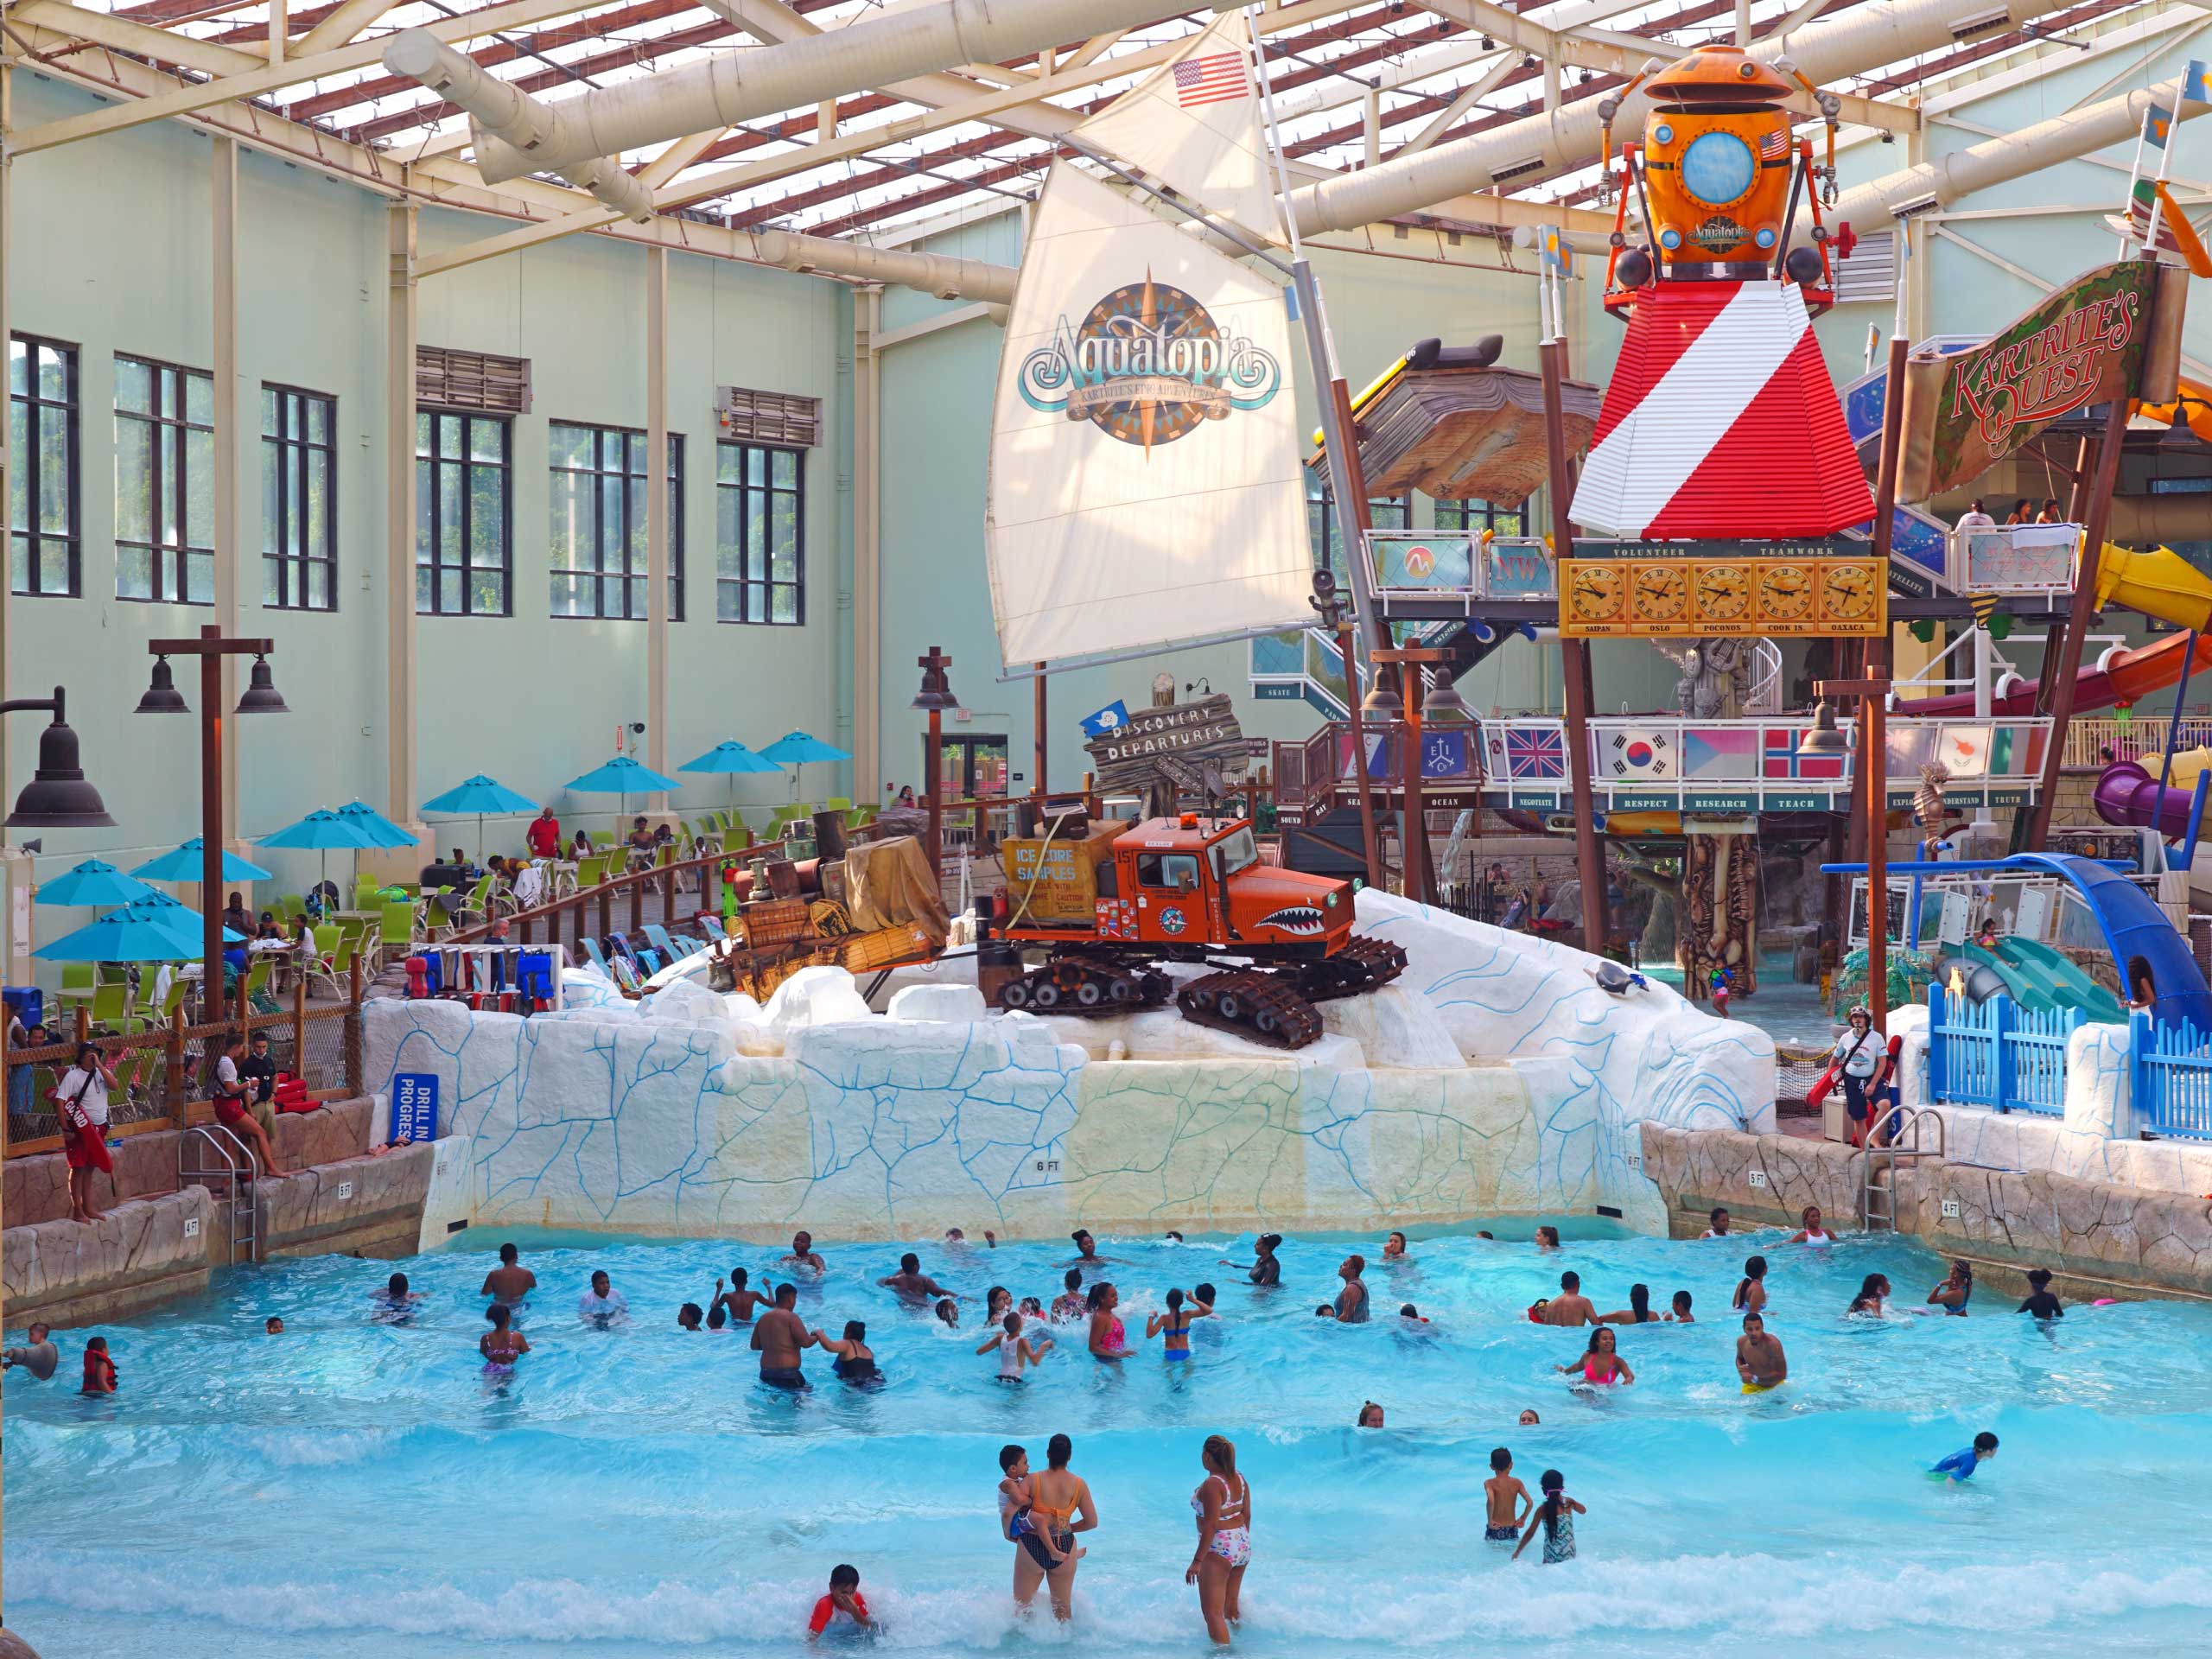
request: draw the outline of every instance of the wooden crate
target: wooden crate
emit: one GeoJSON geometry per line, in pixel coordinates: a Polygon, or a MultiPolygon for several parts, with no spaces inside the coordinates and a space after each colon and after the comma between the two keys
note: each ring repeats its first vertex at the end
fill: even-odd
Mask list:
{"type": "Polygon", "coordinates": [[[744,906],[739,915],[747,946],[755,948],[792,942],[808,938],[812,929],[807,902],[798,899],[779,899],[752,902],[744,906]]]}
{"type": "Polygon", "coordinates": [[[1095,826],[1081,839],[1009,838],[1001,842],[1009,914],[1023,914],[1026,923],[1086,925],[1093,921],[1097,892],[1097,868],[1113,860],[1115,839],[1128,827],[1119,823],[1095,826]]]}

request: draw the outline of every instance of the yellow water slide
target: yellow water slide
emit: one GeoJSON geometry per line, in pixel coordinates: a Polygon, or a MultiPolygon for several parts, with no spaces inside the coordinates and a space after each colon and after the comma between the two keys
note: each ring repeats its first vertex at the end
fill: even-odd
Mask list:
{"type": "MultiPolygon", "coordinates": [[[[2195,630],[2212,629],[2212,578],[2164,547],[2144,553],[2131,552],[2107,543],[2101,556],[2094,597],[2099,609],[2113,601],[2181,627],[2195,630]]],[[[2193,789],[2197,774],[2212,766],[2212,747],[2175,753],[2171,764],[2171,785],[2184,791],[2193,789]]],[[[2212,426],[2212,409],[2194,405],[2189,412],[2192,429],[2202,414],[2212,426]]]]}

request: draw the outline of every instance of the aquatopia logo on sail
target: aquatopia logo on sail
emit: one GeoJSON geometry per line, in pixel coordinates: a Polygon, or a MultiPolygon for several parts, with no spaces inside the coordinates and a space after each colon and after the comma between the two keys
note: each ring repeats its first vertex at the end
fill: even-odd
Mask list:
{"type": "Polygon", "coordinates": [[[1022,362],[1018,387],[1024,400],[1034,410],[1091,422],[1109,436],[1147,449],[1185,437],[1203,422],[1262,409],[1282,387],[1282,366],[1276,356],[1242,336],[1224,334],[1203,304],[1179,289],[1154,281],[1148,271],[1144,282],[1117,288],[1096,303],[1077,325],[1063,315],[1049,344],[1032,351],[1022,362]]]}

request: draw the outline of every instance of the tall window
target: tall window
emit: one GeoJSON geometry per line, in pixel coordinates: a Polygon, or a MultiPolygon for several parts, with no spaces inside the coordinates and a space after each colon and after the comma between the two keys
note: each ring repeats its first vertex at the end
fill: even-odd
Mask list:
{"type": "MultiPolygon", "coordinates": [[[[644,620],[648,614],[648,553],[645,434],[630,429],[554,423],[550,425],[551,482],[550,516],[552,616],[644,620]]],[[[671,620],[683,618],[682,437],[671,433],[667,443],[671,620]]]]}
{"type": "Polygon", "coordinates": [[[10,340],[10,585],[16,594],[75,596],[80,593],[79,465],[77,350],[72,346],[17,334],[10,340]]]}
{"type": "Polygon", "coordinates": [[[1498,537],[1519,537],[1527,533],[1522,509],[1500,507],[1482,499],[1470,499],[1458,501],[1440,499],[1434,505],[1436,528],[1440,531],[1491,531],[1498,537]]]}
{"type": "Polygon", "coordinates": [[[718,444],[717,504],[717,617],[722,622],[798,626],[805,621],[804,452],[751,443],[718,444]]]}
{"type": "Polygon", "coordinates": [[[420,614],[505,616],[512,612],[511,420],[502,416],[424,411],[418,415],[416,477],[416,610],[420,614]]]}
{"type": "Polygon", "coordinates": [[[334,611],[335,400],[330,397],[287,387],[264,385],[262,395],[263,436],[264,606],[278,608],[334,611]]]}
{"type": "MultiPolygon", "coordinates": [[[[1306,499],[1309,536],[1316,568],[1325,562],[1337,576],[1340,588],[1348,593],[1350,578],[1333,512],[1332,493],[1325,478],[1317,469],[1308,468],[1306,474],[1306,499]]],[[[1370,499],[1370,527],[1377,530],[1409,528],[1411,521],[1411,496],[1401,496],[1370,499]]]]}
{"type": "Polygon", "coordinates": [[[119,600],[212,604],[213,600],[213,380],[209,373],[120,355],[116,359],[116,594],[119,600]]]}

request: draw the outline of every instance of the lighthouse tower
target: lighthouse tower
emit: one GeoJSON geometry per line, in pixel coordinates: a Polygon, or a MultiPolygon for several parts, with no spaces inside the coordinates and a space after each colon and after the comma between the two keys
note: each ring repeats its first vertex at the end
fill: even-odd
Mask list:
{"type": "Polygon", "coordinates": [[[1788,251],[1799,190],[1817,180],[1809,141],[1794,142],[1785,101],[1794,87],[1779,72],[1732,46],[1711,45],[1676,60],[1648,82],[1654,101],[1641,144],[1623,144],[1620,202],[1604,304],[1627,317],[1627,331],[1571,506],[1577,524],[1630,539],[1764,538],[1827,536],[1873,518],[1873,503],[1810,324],[1834,301],[1816,191],[1807,193],[1815,245],[1788,251]],[[1625,228],[1631,200],[1640,207],[1645,245],[1630,247],[1625,228]]]}

